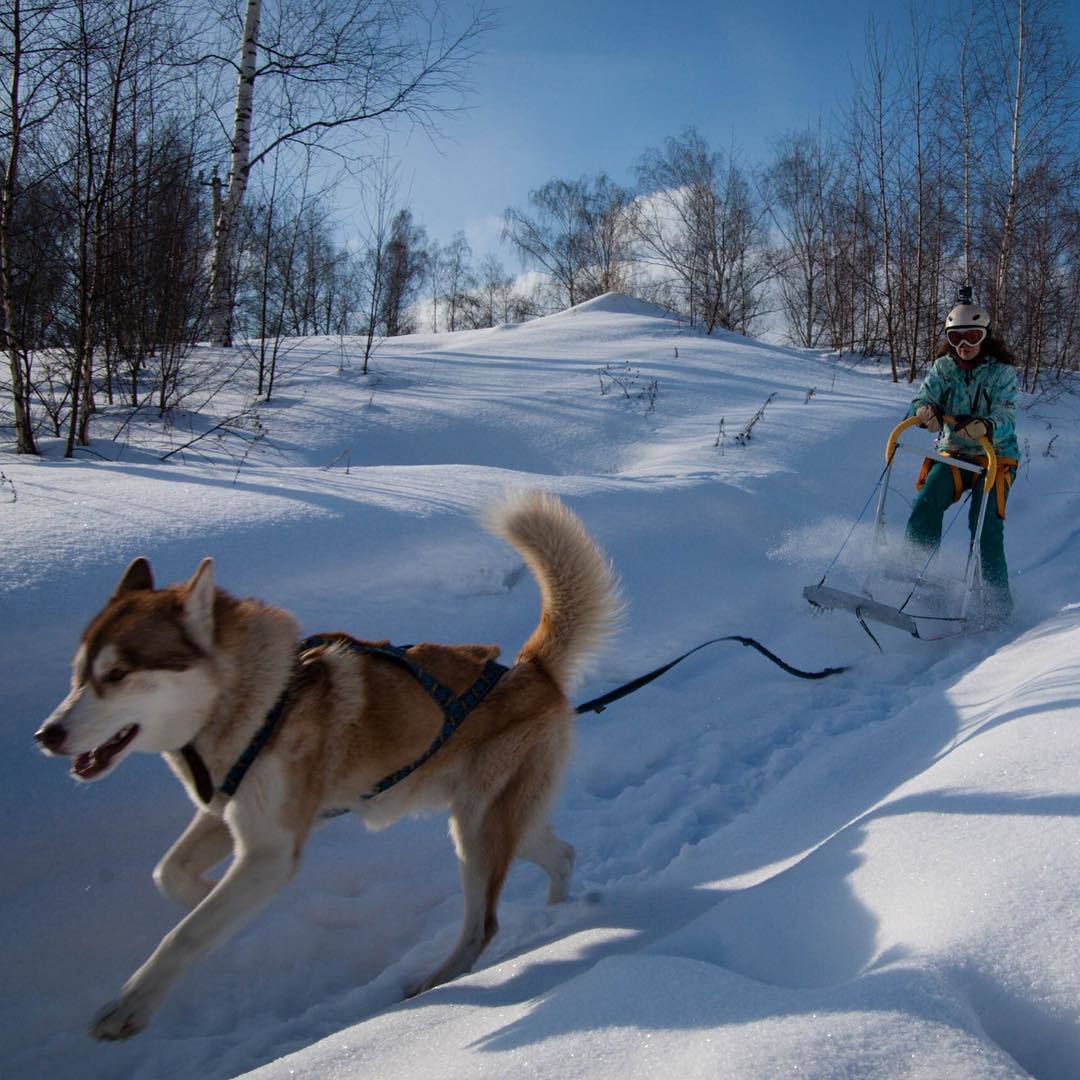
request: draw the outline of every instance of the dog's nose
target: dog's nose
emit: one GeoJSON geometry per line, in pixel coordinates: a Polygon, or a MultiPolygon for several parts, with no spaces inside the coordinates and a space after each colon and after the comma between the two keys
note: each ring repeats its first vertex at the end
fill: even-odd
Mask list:
{"type": "Polygon", "coordinates": [[[51,724],[43,727],[35,733],[35,738],[43,748],[58,754],[66,739],[66,731],[61,724],[51,724]]]}

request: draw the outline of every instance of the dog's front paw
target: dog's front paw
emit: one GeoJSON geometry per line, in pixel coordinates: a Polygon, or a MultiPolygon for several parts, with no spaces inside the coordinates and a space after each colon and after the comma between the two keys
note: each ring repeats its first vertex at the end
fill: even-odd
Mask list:
{"type": "Polygon", "coordinates": [[[125,1040],[143,1031],[150,1018],[150,1011],[142,1007],[130,997],[123,996],[99,1011],[92,1021],[89,1032],[93,1038],[104,1041],[116,1041],[125,1040]]]}

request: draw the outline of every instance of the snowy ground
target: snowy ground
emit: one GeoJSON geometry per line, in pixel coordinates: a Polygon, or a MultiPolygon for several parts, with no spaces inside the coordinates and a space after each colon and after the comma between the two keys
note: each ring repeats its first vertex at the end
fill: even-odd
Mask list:
{"type": "MultiPolygon", "coordinates": [[[[814,355],[731,337],[700,338],[646,305],[611,296],[532,324],[387,342],[365,380],[347,341],[308,340],[290,352],[273,402],[257,407],[265,435],[242,461],[240,439],[208,437],[163,462],[159,459],[244,403],[226,398],[166,431],[140,416],[111,441],[118,420],[100,418],[94,456],[66,463],[55,445],[39,463],[0,453],[0,586],[8,771],[0,792],[9,857],[0,880],[4,1076],[54,1079],[263,1077],[774,1077],[1075,1077],[1080,1056],[1080,619],[1077,396],[1025,398],[1018,426],[1025,457],[1009,508],[1007,543],[1018,610],[1007,628],[929,644],[883,628],[881,656],[849,615],[814,615],[799,594],[822,574],[881,471],[883,441],[911,394],[873,366],[853,370],[814,355]],[[580,719],[577,750],[553,822],[579,853],[571,900],[547,909],[538,870],[515,868],[503,897],[500,932],[472,975],[401,1005],[402,987],[428,971],[456,939],[462,902],[444,820],[429,817],[369,835],[348,818],[331,821],[310,843],[301,873],[263,915],[182,981],[147,1031],[128,1044],[95,1045],[84,1027],[179,916],[154,890],[149,871],[191,813],[182,791],[157,759],[131,759],[100,785],[75,785],[61,762],[37,755],[29,736],[66,690],[68,663],[79,632],[133,554],[147,553],[163,580],[183,579],[209,553],[222,586],[292,608],[308,631],[340,629],[395,640],[499,640],[511,656],[536,619],[537,595],[510,550],[478,530],[473,512],[508,485],[553,488],[578,512],[615,562],[631,608],[618,644],[577,695],[583,701],[719,634],[751,634],[800,668],[854,664],[851,673],[819,683],[796,681],[739,645],[714,645],[603,714],[580,719]],[[747,446],[734,437],[775,391],[747,446]]],[[[855,579],[865,567],[866,530],[857,531],[834,575],[855,579]]],[[[894,497],[892,523],[902,523],[910,475],[894,497]]]]}

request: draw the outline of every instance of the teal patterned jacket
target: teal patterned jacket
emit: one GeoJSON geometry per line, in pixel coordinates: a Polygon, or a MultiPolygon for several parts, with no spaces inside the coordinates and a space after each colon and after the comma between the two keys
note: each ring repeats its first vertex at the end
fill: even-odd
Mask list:
{"type": "MultiPolygon", "coordinates": [[[[907,415],[912,417],[923,404],[936,404],[943,414],[954,416],[973,416],[990,421],[992,425],[992,441],[996,454],[1018,459],[1019,451],[1015,431],[1017,378],[1015,366],[989,358],[968,372],[956,364],[950,354],[936,360],[913,399],[907,415]]],[[[962,457],[975,457],[982,453],[979,443],[961,436],[946,424],[938,437],[937,448],[962,457]]]]}

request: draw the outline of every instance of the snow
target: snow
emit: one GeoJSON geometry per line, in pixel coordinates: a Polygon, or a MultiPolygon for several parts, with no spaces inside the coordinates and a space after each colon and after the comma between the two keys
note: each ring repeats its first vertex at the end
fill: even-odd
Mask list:
{"type": "MultiPolygon", "coordinates": [[[[730,336],[700,337],[656,307],[612,294],[529,324],[386,341],[363,378],[356,340],[313,339],[292,343],[273,401],[256,406],[266,434],[245,454],[239,439],[208,437],[163,462],[159,458],[246,404],[229,395],[164,429],[149,411],[127,425],[107,411],[95,423],[95,456],[63,462],[57,442],[38,463],[0,453],[0,587],[8,770],[0,795],[10,856],[0,880],[4,972],[0,1040],[7,1078],[355,1077],[773,1077],[1073,1077],[1080,1057],[1080,780],[1080,589],[1073,568],[1080,530],[1074,474],[1080,400],[1067,390],[1021,402],[1023,462],[1009,505],[1007,544],[1018,610],[1003,629],[929,643],[881,627],[881,655],[848,614],[814,615],[799,595],[828,565],[879,476],[885,437],[911,395],[882,369],[730,336]],[[536,621],[537,593],[512,551],[477,528],[476,512],[505,489],[529,485],[559,491],[612,557],[631,607],[618,642],[574,697],[591,698],[719,634],[752,635],[800,669],[852,664],[850,673],[818,682],[796,681],[737,643],[710,646],[636,694],[578,722],[577,748],[552,820],[579,853],[570,900],[545,908],[542,874],[524,865],[511,872],[500,910],[501,929],[472,974],[404,1004],[400,993],[444,956],[457,936],[462,902],[444,819],[432,816],[368,834],[349,818],[331,821],[309,842],[302,871],[261,917],[192,969],[141,1036],[121,1045],[91,1043],[85,1025],[180,916],[153,888],[149,872],[191,814],[184,794],[158,759],[133,757],[100,784],[78,785],[29,738],[62,695],[76,638],[134,554],[149,555],[161,580],[183,579],[210,553],[222,586],[291,608],[308,632],[340,628],[393,640],[499,641],[510,656],[536,621]],[[746,446],[734,437],[775,391],[746,446]]],[[[857,529],[833,575],[857,580],[867,568],[868,529],[857,529]]],[[[909,483],[899,480],[890,524],[902,524],[909,483]]],[[[963,546],[961,522],[944,569],[953,574],[963,546]]]]}

